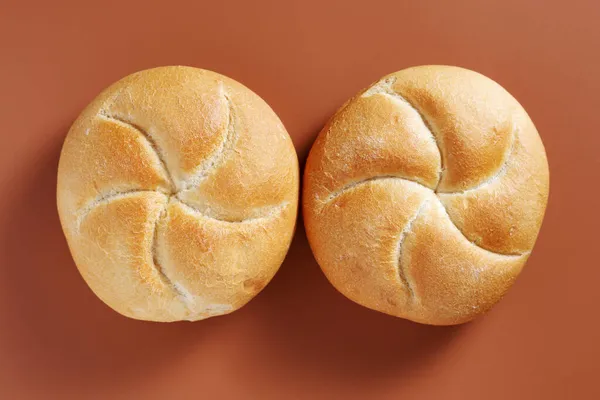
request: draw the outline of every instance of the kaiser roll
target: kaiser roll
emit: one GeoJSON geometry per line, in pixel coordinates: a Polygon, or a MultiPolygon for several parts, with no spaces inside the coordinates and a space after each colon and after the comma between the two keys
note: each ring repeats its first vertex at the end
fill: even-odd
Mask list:
{"type": "Polygon", "coordinates": [[[389,314],[427,324],[448,325],[466,322],[488,310],[504,295],[522,269],[534,245],[543,219],[549,191],[549,172],[544,148],[534,125],[521,105],[503,88],[488,78],[469,70],[446,66],[423,66],[404,70],[385,77],[347,102],[332,118],[319,135],[310,153],[304,175],[303,210],[308,238],[317,260],[328,279],[343,294],[359,304],[389,314]]]}
{"type": "Polygon", "coordinates": [[[105,89],[82,113],[70,129],[60,156],[57,197],[59,215],[72,255],[83,278],[100,299],[119,313],[132,318],[157,321],[196,320],[228,313],[242,307],[265,286],[277,271],[286,254],[295,228],[299,185],[297,156],[289,136],[278,117],[262,99],[238,82],[213,72],[187,67],[161,67],[132,74],[105,89]]]}

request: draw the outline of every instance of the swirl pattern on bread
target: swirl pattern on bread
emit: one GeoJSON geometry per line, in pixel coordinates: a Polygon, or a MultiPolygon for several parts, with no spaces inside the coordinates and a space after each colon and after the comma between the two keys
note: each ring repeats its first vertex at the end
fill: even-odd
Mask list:
{"type": "Polygon", "coordinates": [[[263,100],[241,84],[213,72],[187,67],[161,67],[130,75],[106,89],[83,112],[73,125],[65,141],[59,165],[58,182],[58,207],[62,225],[75,261],[86,282],[103,301],[121,314],[134,318],[157,321],[196,320],[231,312],[245,304],[267,284],[282,263],[293,235],[297,211],[299,173],[296,154],[289,136],[277,116],[263,100]]]}
{"type": "Polygon", "coordinates": [[[341,293],[358,303],[378,311],[428,324],[445,325],[467,322],[487,310],[501,298],[521,271],[533,247],[542,223],[548,196],[549,176],[545,150],[535,127],[522,106],[501,86],[480,74],[462,68],[443,66],[424,66],[407,69],[385,77],[347,102],[331,119],[318,137],[310,153],[304,177],[304,220],[311,247],[326,276],[341,293]]]}

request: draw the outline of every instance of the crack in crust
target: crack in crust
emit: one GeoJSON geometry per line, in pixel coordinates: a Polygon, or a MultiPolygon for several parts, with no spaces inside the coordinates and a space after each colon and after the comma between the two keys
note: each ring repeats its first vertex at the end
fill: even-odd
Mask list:
{"type": "Polygon", "coordinates": [[[372,181],[390,179],[399,179],[412,182],[421,186],[426,189],[432,190],[432,187],[427,186],[423,183],[419,182],[418,178],[401,176],[402,175],[377,175],[375,176],[355,181],[345,185],[341,188],[333,192],[324,200],[322,204],[326,205],[334,200],[345,192],[354,188],[355,187],[372,181]]]}
{"type": "Polygon", "coordinates": [[[226,133],[218,147],[197,169],[196,174],[185,180],[178,182],[174,179],[167,164],[165,156],[155,140],[148,132],[138,125],[120,116],[110,115],[103,111],[98,114],[98,117],[117,124],[128,127],[138,132],[146,141],[157,157],[161,166],[161,170],[167,178],[170,185],[170,192],[175,193],[196,188],[207,178],[217,170],[224,162],[228,153],[233,150],[238,138],[238,134],[235,125],[236,115],[232,101],[227,93],[225,93],[221,86],[222,95],[227,104],[227,108],[228,120],[226,129],[226,133]]]}
{"type": "Polygon", "coordinates": [[[497,180],[501,178],[507,173],[509,161],[514,153],[516,149],[517,145],[519,141],[519,127],[513,124],[513,127],[511,131],[511,142],[508,150],[505,154],[503,162],[501,166],[496,173],[484,181],[470,188],[465,189],[461,191],[438,191],[436,188],[436,193],[444,195],[459,195],[471,192],[482,188],[486,186],[491,184],[497,180]]]}
{"type": "Polygon", "coordinates": [[[247,218],[237,219],[220,218],[197,208],[177,196],[172,196],[170,199],[177,202],[181,205],[188,211],[198,215],[204,218],[223,223],[238,224],[252,222],[269,218],[282,212],[291,203],[285,201],[277,205],[264,207],[256,215],[247,218]]]}
{"type": "Polygon", "coordinates": [[[441,207],[449,220],[451,221],[453,225],[460,234],[468,241],[474,245],[492,254],[507,257],[521,257],[530,254],[530,251],[526,251],[522,253],[501,253],[497,252],[484,248],[468,238],[460,228],[458,227],[449,214],[446,209],[440,201],[441,207]]]}
{"type": "Polygon", "coordinates": [[[207,219],[225,223],[244,223],[267,218],[278,214],[286,208],[290,204],[287,200],[279,204],[261,208],[261,212],[254,216],[246,218],[236,219],[222,218],[205,212],[191,205],[176,195],[153,190],[126,190],[124,191],[113,191],[98,197],[79,210],[78,217],[77,226],[79,230],[81,224],[86,217],[97,207],[103,204],[109,204],[116,200],[135,196],[135,195],[147,193],[159,193],[163,195],[168,199],[167,203],[171,201],[175,201],[181,204],[188,210],[207,219]]]}
{"type": "Polygon", "coordinates": [[[179,191],[191,190],[196,188],[222,165],[227,158],[227,156],[233,149],[238,139],[238,133],[235,126],[236,116],[232,101],[228,95],[223,92],[223,96],[226,100],[228,113],[228,121],[225,135],[223,140],[215,151],[204,162],[198,169],[195,175],[181,182],[179,186],[179,191]]]}
{"type": "Polygon", "coordinates": [[[167,178],[170,186],[170,190],[176,187],[175,182],[167,165],[166,160],[154,138],[145,130],[136,124],[119,117],[101,112],[98,117],[108,121],[110,121],[119,125],[128,127],[138,132],[146,141],[158,159],[161,167],[161,170],[167,178]]]}
{"type": "Polygon", "coordinates": [[[159,232],[158,228],[161,220],[165,218],[168,204],[172,201],[175,201],[182,205],[186,210],[202,217],[214,221],[229,224],[236,224],[249,223],[266,219],[272,217],[281,213],[290,203],[285,201],[278,205],[263,208],[267,211],[256,216],[235,220],[219,218],[215,216],[206,214],[183,201],[175,195],[152,190],[128,190],[119,192],[112,192],[99,196],[87,205],[82,208],[78,214],[76,226],[78,232],[84,220],[96,207],[105,204],[109,204],[113,201],[147,193],[159,193],[164,196],[165,201],[159,214],[154,224],[152,234],[152,239],[149,251],[152,256],[152,264],[162,283],[173,290],[177,295],[177,297],[189,312],[194,312],[193,308],[195,304],[193,296],[185,287],[182,283],[173,281],[166,272],[159,260],[158,253],[158,238],[159,232]]]}
{"type": "MultiPolygon", "coordinates": [[[[225,160],[227,153],[233,149],[238,137],[235,127],[235,121],[236,117],[232,101],[221,85],[220,90],[227,103],[228,123],[225,136],[218,149],[214,151],[199,169],[200,173],[191,179],[179,183],[174,180],[162,151],[154,139],[148,132],[138,125],[121,117],[109,115],[103,110],[97,116],[105,120],[133,129],[144,138],[158,159],[162,170],[168,179],[170,187],[166,189],[159,187],[153,190],[143,189],[136,189],[117,191],[111,191],[101,194],[78,211],[78,228],[86,216],[90,213],[93,208],[103,203],[107,203],[132,193],[157,192],[176,199],[181,203],[201,214],[207,218],[223,222],[242,222],[256,218],[254,217],[238,220],[231,220],[201,213],[202,211],[186,203],[178,196],[180,192],[195,188],[205,179],[219,169],[225,160]]],[[[271,207],[282,208],[282,204],[271,207]]]]}
{"type": "Polygon", "coordinates": [[[446,164],[445,159],[445,154],[443,150],[443,137],[438,134],[434,134],[433,124],[417,106],[408,101],[405,97],[392,88],[397,79],[396,77],[388,77],[377,83],[363,93],[361,97],[369,97],[376,94],[381,94],[401,102],[410,107],[420,118],[436,144],[440,157],[440,168],[438,181],[434,190],[436,193],[453,194],[460,194],[481,188],[493,182],[505,174],[507,169],[508,163],[515,149],[518,138],[518,133],[519,127],[514,124],[511,133],[511,143],[508,149],[505,153],[503,163],[496,173],[489,178],[473,187],[458,191],[439,191],[439,185],[442,180],[446,164]]]}
{"type": "MultiPolygon", "coordinates": [[[[413,180],[397,176],[383,175],[381,176],[376,176],[367,178],[353,182],[341,188],[328,197],[322,205],[325,206],[333,201],[341,195],[352,190],[361,185],[380,180],[396,179],[405,181],[422,186],[424,188],[432,192],[439,201],[439,196],[437,193],[430,188],[419,183],[413,180]]],[[[457,230],[468,242],[481,249],[495,255],[509,257],[518,257],[529,254],[531,252],[517,253],[501,253],[487,249],[470,240],[458,227],[449,214],[441,201],[440,203],[448,218],[457,230]]]]}
{"type": "Polygon", "coordinates": [[[432,124],[422,111],[410,102],[402,95],[392,88],[393,84],[396,82],[397,78],[392,76],[384,79],[365,91],[362,97],[369,97],[376,94],[381,94],[389,97],[406,105],[417,114],[430,135],[438,150],[440,163],[440,169],[438,172],[438,179],[435,190],[437,191],[437,188],[442,180],[444,168],[445,168],[445,157],[442,145],[442,136],[438,134],[434,134],[434,129],[432,128],[432,124]]]}
{"type": "Polygon", "coordinates": [[[133,190],[111,191],[101,194],[79,209],[76,214],[77,218],[76,225],[78,233],[79,232],[81,225],[85,219],[93,210],[95,208],[103,204],[108,204],[113,201],[116,200],[133,196],[137,194],[146,193],[159,193],[168,196],[169,194],[158,189],[156,190],[132,189],[133,190]]]}
{"type": "Polygon", "coordinates": [[[164,203],[161,210],[154,223],[149,251],[152,257],[152,264],[162,283],[173,290],[177,295],[177,297],[188,310],[191,311],[190,306],[194,303],[180,283],[173,282],[167,274],[158,259],[158,226],[165,213],[169,198],[168,194],[152,190],[126,190],[128,191],[115,192],[113,191],[98,197],[81,209],[77,219],[77,229],[79,232],[83,220],[97,207],[103,204],[109,204],[115,200],[127,198],[146,193],[161,193],[164,197],[164,203]]]}
{"type": "Polygon", "coordinates": [[[173,281],[166,272],[159,260],[158,253],[158,246],[159,226],[161,219],[163,219],[166,213],[166,203],[164,204],[154,224],[150,249],[153,265],[164,285],[171,288],[177,295],[177,297],[186,309],[190,312],[192,312],[192,307],[195,305],[192,297],[190,297],[189,292],[180,284],[173,281]]]}
{"type": "Polygon", "coordinates": [[[402,249],[407,235],[411,232],[412,226],[416,219],[417,219],[428,203],[429,202],[428,198],[421,203],[414,215],[409,219],[400,234],[398,243],[397,264],[398,276],[401,281],[408,291],[410,296],[409,298],[411,301],[417,298],[410,278],[408,274],[404,269],[402,263],[402,249]]]}

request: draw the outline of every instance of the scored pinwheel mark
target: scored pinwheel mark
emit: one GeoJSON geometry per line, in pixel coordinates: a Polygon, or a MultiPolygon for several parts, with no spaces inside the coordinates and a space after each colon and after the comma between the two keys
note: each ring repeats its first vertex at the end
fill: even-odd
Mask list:
{"type": "Polygon", "coordinates": [[[103,111],[96,115],[105,121],[119,125],[137,133],[148,145],[157,159],[160,170],[167,179],[168,187],[159,186],[153,189],[110,190],[102,193],[80,209],[77,214],[77,230],[79,231],[84,220],[96,207],[108,204],[116,200],[145,193],[158,193],[164,195],[166,200],[154,224],[152,236],[152,242],[149,250],[152,255],[154,267],[163,283],[177,293],[178,297],[190,311],[194,303],[194,296],[179,282],[174,282],[160,265],[158,254],[158,244],[159,225],[167,212],[167,205],[172,202],[176,202],[187,211],[199,217],[216,222],[230,225],[251,223],[277,216],[290,204],[287,200],[277,205],[259,208],[255,215],[245,218],[229,218],[213,214],[206,210],[201,209],[181,198],[180,192],[197,190],[200,186],[210,175],[215,173],[227,159],[238,140],[238,133],[235,127],[235,111],[231,99],[225,93],[224,95],[227,105],[228,118],[226,132],[218,146],[213,152],[196,170],[194,175],[185,180],[176,180],[170,170],[163,152],[154,137],[147,131],[136,123],[116,114],[103,111]]]}
{"type": "Polygon", "coordinates": [[[433,132],[433,125],[419,109],[391,87],[397,78],[393,77],[382,80],[363,93],[361,97],[368,97],[379,94],[388,97],[394,101],[402,103],[418,116],[424,127],[428,131],[438,150],[440,159],[440,170],[438,174],[438,181],[434,187],[430,187],[422,183],[418,178],[401,175],[385,174],[377,175],[351,182],[330,193],[324,202],[324,206],[334,202],[336,198],[349,191],[353,190],[359,186],[382,180],[402,180],[419,185],[436,195],[424,200],[413,215],[409,218],[399,236],[397,248],[397,265],[398,277],[409,293],[409,299],[415,299],[415,293],[411,277],[403,267],[401,260],[403,244],[410,233],[414,222],[427,207],[428,203],[433,199],[437,199],[449,220],[457,231],[469,242],[480,249],[496,256],[511,258],[517,258],[526,256],[531,252],[515,253],[501,253],[484,248],[467,237],[453,220],[443,204],[439,199],[439,194],[450,195],[461,195],[484,187],[491,184],[502,177],[507,171],[508,162],[512,155],[518,141],[518,127],[514,126],[511,132],[511,143],[504,157],[503,163],[496,173],[484,181],[473,187],[464,190],[452,192],[439,192],[439,185],[442,180],[445,162],[444,157],[442,136],[433,132]]]}

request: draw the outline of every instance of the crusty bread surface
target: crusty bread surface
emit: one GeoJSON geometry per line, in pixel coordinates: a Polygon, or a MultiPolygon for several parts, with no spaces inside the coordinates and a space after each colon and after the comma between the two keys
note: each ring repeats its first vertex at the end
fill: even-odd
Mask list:
{"type": "Polygon", "coordinates": [[[298,161],[292,142],[280,120],[263,100],[238,82],[216,73],[191,67],[161,67],[139,72],[126,77],[104,90],[82,113],[70,129],[62,150],[58,172],[57,202],[61,223],[75,262],[84,279],[97,296],[113,309],[128,317],[155,321],[198,320],[235,311],[254,297],[273,277],[286,255],[295,228],[299,186],[298,161]]]}
{"type": "Polygon", "coordinates": [[[466,322],[485,312],[501,299],[522,269],[533,248],[543,219],[549,191],[549,171],[544,148],[535,126],[521,105],[501,86],[479,73],[451,66],[423,66],[411,68],[386,76],[347,102],[330,120],[319,135],[310,152],[304,174],[303,213],[309,242],[319,264],[330,282],[343,294],[355,302],[375,310],[426,324],[451,325],[466,322]]]}

